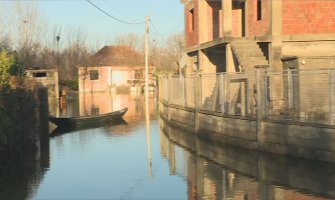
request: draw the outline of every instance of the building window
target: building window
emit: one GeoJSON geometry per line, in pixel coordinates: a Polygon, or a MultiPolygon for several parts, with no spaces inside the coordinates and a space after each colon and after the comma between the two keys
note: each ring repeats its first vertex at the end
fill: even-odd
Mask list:
{"type": "Polygon", "coordinates": [[[135,70],[135,79],[142,79],[143,77],[143,70],[135,70]]]}
{"type": "Polygon", "coordinates": [[[92,70],[89,72],[90,78],[90,80],[98,80],[99,78],[99,71],[97,70],[92,70]]]}
{"type": "Polygon", "coordinates": [[[47,73],[45,72],[35,72],[34,74],[33,72],[33,77],[47,77],[47,73]]]}
{"type": "Polygon", "coordinates": [[[193,31],[195,27],[194,16],[194,9],[191,9],[189,12],[189,17],[190,21],[189,22],[190,30],[193,31]]]}
{"type": "Polygon", "coordinates": [[[262,19],[262,0],[257,0],[257,21],[263,20],[262,19]]]}

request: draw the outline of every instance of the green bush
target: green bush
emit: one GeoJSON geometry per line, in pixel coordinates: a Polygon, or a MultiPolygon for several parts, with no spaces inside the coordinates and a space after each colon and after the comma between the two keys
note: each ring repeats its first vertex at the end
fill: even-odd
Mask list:
{"type": "Polygon", "coordinates": [[[10,77],[13,76],[23,77],[24,75],[23,65],[22,64],[15,53],[9,54],[6,50],[2,50],[0,53],[0,85],[2,86],[11,84],[10,83],[10,77]]]}
{"type": "Polygon", "coordinates": [[[74,79],[76,80],[66,80],[61,82],[62,85],[67,87],[74,91],[78,91],[79,87],[78,79],[74,79]]]}

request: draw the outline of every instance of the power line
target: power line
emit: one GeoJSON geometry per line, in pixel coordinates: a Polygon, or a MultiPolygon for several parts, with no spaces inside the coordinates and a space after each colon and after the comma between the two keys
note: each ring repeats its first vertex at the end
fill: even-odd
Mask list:
{"type": "Polygon", "coordinates": [[[127,16],[123,13],[117,9],[115,8],[114,7],[111,3],[106,0],[103,1],[103,2],[110,7],[110,8],[118,13],[127,19],[129,19],[128,16],[127,16]]]}
{"type": "Polygon", "coordinates": [[[163,41],[166,43],[167,43],[167,42],[164,38],[160,33],[156,27],[150,19],[150,22],[152,26],[158,35],[161,39],[163,41]]]}
{"type": "Polygon", "coordinates": [[[89,3],[97,9],[106,15],[117,21],[119,21],[119,22],[131,25],[136,25],[143,24],[146,22],[128,22],[117,18],[111,15],[105,11],[94,4],[89,0],[86,1],[89,3]]]}

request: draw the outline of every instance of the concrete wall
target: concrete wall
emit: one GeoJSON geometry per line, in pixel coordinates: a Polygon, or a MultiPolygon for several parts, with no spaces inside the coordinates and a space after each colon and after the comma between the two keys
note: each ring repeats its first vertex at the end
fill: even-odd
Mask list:
{"type": "Polygon", "coordinates": [[[261,140],[260,145],[262,150],[270,152],[290,155],[294,156],[314,159],[335,162],[335,133],[333,128],[327,127],[315,126],[303,124],[290,124],[282,122],[263,121],[261,124],[260,135],[261,140]]]}
{"type": "MultiPolygon", "coordinates": [[[[312,160],[294,158],[277,154],[258,152],[219,143],[215,143],[204,140],[197,135],[170,126],[163,119],[161,123],[163,134],[168,138],[169,143],[164,146],[175,149],[174,145],[182,146],[186,151],[190,151],[195,160],[194,162],[187,162],[189,168],[195,168],[198,173],[196,174],[198,182],[204,184],[195,184],[197,189],[201,196],[208,179],[212,180],[212,188],[223,188],[227,191],[225,194],[230,197],[237,193],[248,194],[248,198],[255,199],[308,199],[312,198],[321,199],[327,199],[335,196],[334,164],[320,162],[316,162],[312,160]],[[229,174],[234,176],[234,180],[229,179],[229,174]],[[228,188],[234,184],[233,191],[228,188]],[[224,173],[219,176],[218,172],[224,173]],[[308,194],[314,196],[309,198],[308,194]]],[[[169,162],[176,162],[175,165],[181,165],[180,160],[174,159],[169,162]]],[[[189,174],[187,180],[193,180],[191,176],[195,174],[189,174]]],[[[173,157],[168,158],[173,159],[173,157]]]]}
{"type": "Polygon", "coordinates": [[[257,150],[305,158],[330,162],[335,162],[335,128],[330,126],[299,122],[294,123],[285,121],[276,121],[264,120],[256,121],[252,119],[243,118],[228,116],[224,116],[209,112],[197,112],[190,110],[186,110],[181,107],[170,107],[166,104],[161,106],[164,112],[160,112],[168,122],[186,130],[194,130],[198,137],[210,142],[224,144],[229,144],[247,149],[257,150]]]}
{"type": "MultiPolygon", "coordinates": [[[[299,56],[297,57],[306,56],[314,57],[321,56],[319,57],[335,56],[335,41],[310,41],[306,40],[304,41],[290,42],[286,42],[284,41],[282,45],[282,55],[285,56],[299,56]]],[[[323,63],[319,63],[320,66],[323,63]]]]}
{"type": "Polygon", "coordinates": [[[218,116],[199,113],[198,117],[199,123],[199,129],[201,136],[213,141],[218,141],[224,143],[230,143],[235,145],[245,147],[243,148],[257,149],[256,122],[250,120],[235,118],[229,118],[218,116]]]}

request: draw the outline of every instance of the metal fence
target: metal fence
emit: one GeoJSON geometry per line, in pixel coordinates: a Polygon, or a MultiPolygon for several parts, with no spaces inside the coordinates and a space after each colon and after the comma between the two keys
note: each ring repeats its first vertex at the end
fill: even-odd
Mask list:
{"type": "Polygon", "coordinates": [[[319,123],[330,124],[334,124],[334,114],[335,76],[334,69],[304,70],[292,69],[280,72],[270,71],[267,73],[268,81],[267,91],[268,95],[266,108],[267,113],[266,114],[267,118],[282,119],[286,119],[319,123]]]}
{"type": "Polygon", "coordinates": [[[311,122],[326,124],[335,124],[335,69],[301,70],[268,71],[264,69],[257,70],[244,73],[233,73],[203,74],[184,77],[175,76],[165,77],[161,77],[161,99],[167,101],[171,104],[208,111],[237,116],[258,117],[272,119],[280,119],[311,122]]]}

